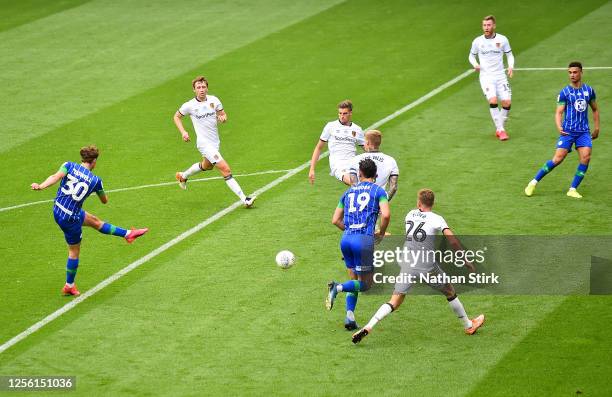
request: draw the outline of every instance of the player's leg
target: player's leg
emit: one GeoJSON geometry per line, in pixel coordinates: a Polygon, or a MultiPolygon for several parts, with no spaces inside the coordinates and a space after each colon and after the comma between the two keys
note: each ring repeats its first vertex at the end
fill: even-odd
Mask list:
{"type": "Polygon", "coordinates": [[[73,244],[68,244],[68,257],[66,267],[66,282],[61,292],[65,295],[71,295],[76,296],[81,295],[77,288],[75,284],[75,279],[79,263],[80,247],[80,242],[73,244]]]}
{"type": "Polygon", "coordinates": [[[482,314],[471,320],[469,318],[465,310],[463,305],[459,299],[453,286],[449,283],[439,286],[431,286],[437,289],[445,295],[450,307],[462,323],[466,334],[474,334],[479,327],[484,323],[484,315],[482,314]]]}
{"type": "MultiPolygon", "coordinates": [[[[355,317],[354,313],[356,308],[359,292],[355,291],[353,292],[346,292],[346,301],[345,303],[346,309],[345,328],[348,330],[353,330],[358,328],[355,317]]],[[[354,273],[352,269],[347,268],[348,276],[350,280],[358,280],[358,275],[354,273]]]]}
{"type": "Polygon", "coordinates": [[[509,137],[505,130],[505,123],[508,117],[511,106],[511,91],[509,83],[507,78],[501,78],[496,81],[496,92],[501,102],[502,107],[499,114],[499,129],[498,138],[503,141],[508,139],[509,137]]]}
{"type": "Polygon", "coordinates": [[[356,344],[360,342],[364,337],[371,333],[373,328],[383,319],[388,315],[394,311],[398,309],[405,299],[406,293],[398,293],[394,292],[390,300],[386,303],[380,306],[380,307],[367,324],[367,325],[352,335],[352,342],[356,344]]]}
{"type": "Polygon", "coordinates": [[[498,100],[496,90],[495,80],[489,76],[485,76],[481,74],[480,79],[481,88],[489,104],[490,114],[496,129],[496,134],[497,136],[500,129],[500,113],[498,107],[498,100]]]}
{"type": "Polygon", "coordinates": [[[587,171],[591,156],[592,146],[592,139],[589,133],[584,133],[576,141],[576,147],[579,154],[579,163],[570,188],[567,193],[567,196],[575,198],[583,198],[576,190],[582,181],[587,171]]]}
{"type": "Polygon", "coordinates": [[[104,234],[107,234],[125,238],[128,243],[132,243],[135,239],[141,236],[147,232],[149,228],[135,229],[133,228],[130,230],[125,229],[103,221],[98,218],[94,215],[83,211],[85,213],[83,225],[93,228],[104,234]]]}
{"type": "Polygon", "coordinates": [[[571,147],[573,140],[570,136],[560,136],[560,137],[557,143],[557,149],[556,149],[552,159],[547,161],[537,173],[527,186],[524,191],[527,196],[532,196],[535,190],[537,183],[549,173],[557,166],[562,163],[571,147]]]}
{"type": "Polygon", "coordinates": [[[182,172],[177,172],[175,175],[180,187],[185,190],[187,186],[186,184],[188,179],[192,176],[200,172],[209,170],[213,168],[213,164],[207,159],[206,155],[210,149],[208,147],[198,146],[198,151],[202,154],[202,159],[200,162],[192,164],[189,168],[182,172]]]}
{"type": "MultiPolygon", "coordinates": [[[[338,293],[343,291],[343,286],[358,280],[354,271],[356,263],[356,259],[353,250],[353,235],[343,235],[340,243],[340,247],[350,280],[344,283],[340,284],[332,280],[328,284],[328,291],[325,303],[328,310],[332,309],[338,293]]],[[[348,292],[354,292],[353,290],[348,292]]]]}
{"type": "Polygon", "coordinates": [[[254,195],[250,197],[245,195],[242,190],[240,186],[233,176],[229,164],[219,155],[220,161],[216,162],[215,166],[219,171],[224,178],[227,185],[239,198],[247,208],[251,207],[256,198],[254,195]]]}
{"type": "Polygon", "coordinates": [[[342,174],[342,176],[341,180],[345,185],[350,186],[352,185],[352,181],[350,172],[346,172],[342,174]]]}

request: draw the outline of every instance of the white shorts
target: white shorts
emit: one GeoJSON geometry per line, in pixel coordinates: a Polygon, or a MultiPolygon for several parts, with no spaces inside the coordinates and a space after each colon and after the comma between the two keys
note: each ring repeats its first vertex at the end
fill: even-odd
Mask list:
{"type": "Polygon", "coordinates": [[[511,89],[508,81],[506,75],[497,76],[493,76],[480,74],[480,82],[483,93],[487,99],[490,100],[497,97],[503,101],[511,99],[511,89]]]}
{"type": "Polygon", "coordinates": [[[212,145],[208,145],[204,146],[197,146],[197,148],[201,154],[203,158],[206,158],[209,162],[213,164],[213,165],[221,161],[223,161],[223,158],[219,151],[219,147],[216,147],[212,145]]]}
{"type": "MultiPolygon", "coordinates": [[[[438,264],[433,264],[425,268],[415,268],[408,266],[401,266],[400,275],[405,275],[404,277],[412,276],[415,282],[396,282],[393,294],[406,295],[413,285],[423,284],[420,281],[420,274],[428,274],[431,276],[442,276],[445,274],[438,264]]],[[[428,283],[429,286],[435,290],[442,291],[446,284],[434,282],[436,283],[428,283]]]]}
{"type": "Polygon", "coordinates": [[[343,178],[344,175],[346,175],[350,174],[350,171],[348,167],[344,168],[345,167],[341,167],[331,170],[330,175],[334,176],[339,181],[344,183],[343,178]]]}

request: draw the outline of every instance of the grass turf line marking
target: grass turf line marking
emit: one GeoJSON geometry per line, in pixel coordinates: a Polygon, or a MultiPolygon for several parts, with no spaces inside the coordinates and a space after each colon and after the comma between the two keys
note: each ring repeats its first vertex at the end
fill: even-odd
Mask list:
{"type": "MultiPolygon", "coordinates": [[[[523,68],[515,68],[512,70],[517,71],[555,71],[560,70],[567,71],[568,67],[527,67],[523,68]]],[[[612,66],[602,66],[600,67],[583,67],[584,70],[611,70],[612,66]]]]}
{"type": "MultiPolygon", "coordinates": [[[[118,192],[142,189],[146,188],[173,185],[178,182],[174,181],[172,182],[165,182],[154,184],[150,184],[116,189],[106,190],[107,193],[118,192]]],[[[0,208],[0,212],[2,212],[20,208],[34,205],[46,203],[50,202],[54,202],[55,199],[49,199],[32,202],[30,202],[12,206],[0,208]]],[[[283,173],[289,172],[291,170],[269,170],[265,171],[243,174],[237,174],[233,177],[242,177],[264,175],[266,174],[283,173]]],[[[224,178],[221,176],[214,176],[216,177],[211,177],[195,179],[189,179],[189,183],[201,182],[220,179],[224,178]]]]}
{"type": "MultiPolygon", "coordinates": [[[[130,272],[214,222],[242,206],[242,201],[237,201],[197,225],[186,231],[110,276],[76,298],[34,324],[14,337],[0,345],[0,354],[54,320],[72,309],[85,300],[130,272]]],[[[474,69],[470,69],[440,86],[388,116],[366,128],[373,129],[393,119],[429,99],[435,95],[473,73],[474,69]]],[[[261,194],[274,187],[310,166],[310,161],[307,161],[254,192],[255,196],[261,194]]],[[[328,156],[330,151],[326,151],[320,155],[320,159],[328,156]]]]}

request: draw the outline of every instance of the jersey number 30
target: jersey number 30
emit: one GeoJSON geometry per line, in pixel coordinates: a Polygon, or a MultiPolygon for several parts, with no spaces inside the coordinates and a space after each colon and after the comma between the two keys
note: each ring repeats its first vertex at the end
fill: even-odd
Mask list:
{"type": "Polygon", "coordinates": [[[65,184],[61,190],[63,194],[69,195],[77,202],[82,200],[87,193],[89,187],[87,183],[83,182],[78,182],[77,178],[70,174],[67,174],[67,180],[65,184]]]}
{"type": "Polygon", "coordinates": [[[359,209],[358,210],[355,206],[355,193],[349,193],[348,195],[350,203],[349,204],[349,212],[362,211],[365,209],[369,202],[370,201],[370,197],[369,193],[363,192],[356,196],[357,205],[358,204],[359,205],[359,209]]]}

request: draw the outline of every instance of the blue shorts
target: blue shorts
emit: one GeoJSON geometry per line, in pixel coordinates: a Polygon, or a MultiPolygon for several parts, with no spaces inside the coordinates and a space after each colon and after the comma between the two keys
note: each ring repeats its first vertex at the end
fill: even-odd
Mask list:
{"type": "Polygon", "coordinates": [[[373,269],[374,236],[359,234],[345,234],[342,238],[340,246],[344,259],[347,268],[352,270],[356,274],[362,274],[371,273],[373,269]]]}
{"type": "Polygon", "coordinates": [[[574,145],[576,149],[580,147],[592,147],[592,139],[590,133],[586,132],[580,134],[560,135],[556,147],[558,149],[566,149],[570,153],[574,145]]]}
{"type": "Polygon", "coordinates": [[[65,239],[68,245],[72,245],[79,244],[82,239],[82,226],[84,222],[86,213],[81,209],[78,216],[72,216],[63,218],[60,211],[54,211],[54,217],[56,222],[61,229],[64,233],[65,239]]]}

